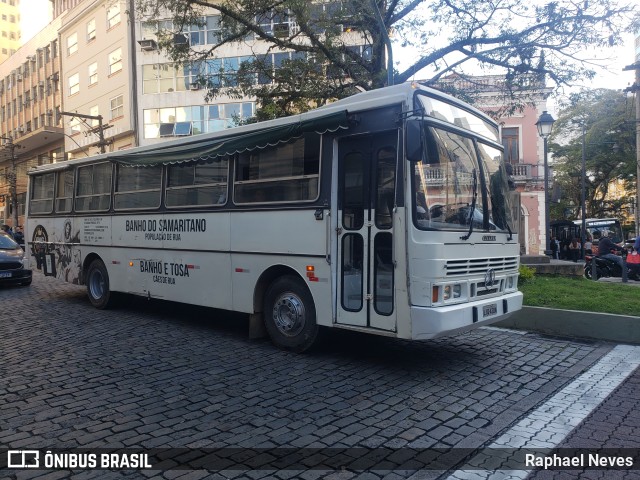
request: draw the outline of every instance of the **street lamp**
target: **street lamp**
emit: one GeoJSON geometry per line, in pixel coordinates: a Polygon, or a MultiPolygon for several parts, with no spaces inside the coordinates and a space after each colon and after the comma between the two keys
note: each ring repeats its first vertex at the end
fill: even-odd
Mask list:
{"type": "Polygon", "coordinates": [[[548,161],[548,153],[547,142],[555,120],[547,111],[543,111],[536,123],[536,125],[539,135],[543,138],[544,164],[544,182],[545,204],[545,232],[544,236],[545,244],[545,255],[547,250],[551,250],[549,240],[550,225],[549,210],[548,161]]]}

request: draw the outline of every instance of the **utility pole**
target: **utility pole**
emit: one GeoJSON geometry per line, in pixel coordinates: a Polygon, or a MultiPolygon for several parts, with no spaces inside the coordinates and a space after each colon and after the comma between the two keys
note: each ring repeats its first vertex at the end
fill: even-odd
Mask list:
{"type": "Polygon", "coordinates": [[[10,154],[11,166],[11,171],[5,175],[9,184],[9,189],[11,201],[12,219],[12,227],[15,229],[18,225],[18,209],[17,186],[17,168],[15,150],[16,148],[20,148],[20,145],[13,143],[13,139],[10,135],[6,137],[0,137],[0,139],[5,140],[4,148],[8,150],[10,154]]]}
{"type": "Polygon", "coordinates": [[[102,154],[106,153],[106,146],[111,144],[113,142],[110,140],[105,140],[104,133],[105,130],[111,127],[111,125],[103,125],[102,122],[103,118],[102,115],[92,115],[82,114],[71,112],[67,112],[61,111],[60,114],[66,116],[74,117],[82,119],[97,120],[98,122],[98,126],[90,128],[90,132],[98,135],[99,140],[96,144],[100,149],[100,153],[102,154]]]}

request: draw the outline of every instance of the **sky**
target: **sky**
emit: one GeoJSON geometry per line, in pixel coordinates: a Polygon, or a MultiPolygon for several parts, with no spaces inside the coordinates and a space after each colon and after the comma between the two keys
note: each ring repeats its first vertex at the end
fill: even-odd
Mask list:
{"type": "MultiPolygon", "coordinates": [[[[608,71],[600,71],[589,87],[594,88],[609,88],[618,90],[625,89],[634,82],[634,71],[621,71],[626,66],[634,63],[634,40],[632,35],[628,35],[625,45],[617,47],[606,52],[606,56],[611,58],[611,66],[608,71]]],[[[49,22],[50,0],[21,0],[22,37],[26,42],[49,22]]],[[[407,58],[411,57],[411,52],[404,52],[394,49],[394,60],[402,62],[403,54],[407,58]]]]}

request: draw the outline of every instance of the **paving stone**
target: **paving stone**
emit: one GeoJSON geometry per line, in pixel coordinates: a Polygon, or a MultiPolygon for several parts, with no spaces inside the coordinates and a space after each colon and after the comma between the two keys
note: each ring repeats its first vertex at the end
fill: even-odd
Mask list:
{"type": "MultiPolygon", "coordinates": [[[[388,447],[401,452],[412,448],[427,449],[437,445],[485,445],[609,351],[612,345],[576,342],[486,329],[428,342],[413,342],[361,335],[339,331],[331,332],[332,342],[307,356],[278,350],[267,341],[250,341],[233,315],[195,307],[132,298],[116,310],[94,310],[87,301],[84,287],[68,285],[37,273],[30,288],[0,290],[0,299],[6,312],[24,311],[21,328],[16,331],[10,314],[0,314],[0,352],[6,352],[0,370],[3,381],[0,390],[0,442],[4,444],[39,442],[43,445],[160,447],[215,446],[255,448],[265,445],[281,447],[388,447]]],[[[632,388],[615,392],[605,412],[591,416],[592,427],[573,432],[549,431],[549,440],[567,436],[582,445],[586,442],[640,448],[640,421],[637,395],[640,385],[630,381],[632,388]]],[[[341,478],[384,478],[375,472],[332,472],[301,469],[296,476],[283,472],[242,471],[234,478],[341,478]]],[[[398,461],[406,469],[390,472],[388,478],[408,478],[416,473],[409,457],[398,461]]],[[[173,478],[200,478],[201,471],[183,471],[173,478]]],[[[110,472],[114,478],[136,478],[129,472],[110,472]]],[[[533,420],[530,429],[544,428],[542,424],[533,420]]],[[[154,473],[140,472],[142,476],[152,478],[154,473]]],[[[225,478],[219,471],[210,478],[225,478]]]]}

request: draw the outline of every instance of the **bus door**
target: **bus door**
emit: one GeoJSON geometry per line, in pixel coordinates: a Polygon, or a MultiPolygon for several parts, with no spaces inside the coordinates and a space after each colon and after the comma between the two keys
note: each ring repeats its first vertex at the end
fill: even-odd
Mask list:
{"type": "Polygon", "coordinates": [[[397,145],[397,131],[341,138],[338,144],[338,198],[337,233],[338,267],[336,322],[341,324],[395,331],[396,327],[394,296],[393,215],[396,183],[397,145]]]}

